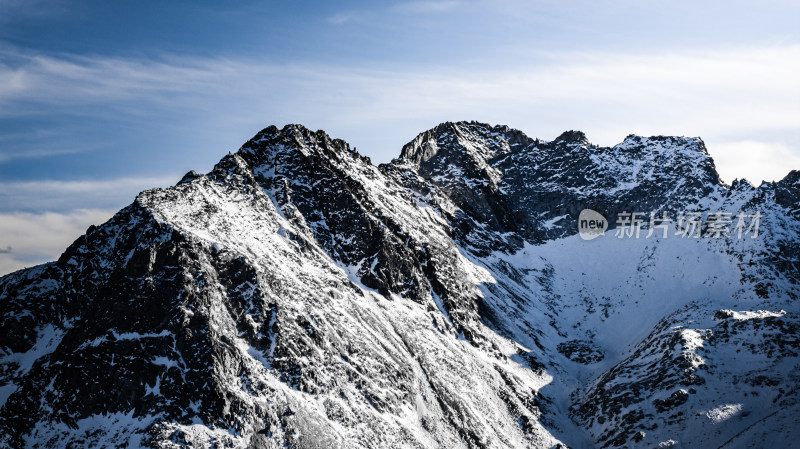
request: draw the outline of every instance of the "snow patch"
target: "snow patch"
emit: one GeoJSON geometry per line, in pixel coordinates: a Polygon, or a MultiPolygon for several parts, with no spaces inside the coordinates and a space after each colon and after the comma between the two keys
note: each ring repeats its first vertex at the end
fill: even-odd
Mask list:
{"type": "Polygon", "coordinates": [[[67,330],[58,328],[50,324],[39,329],[37,340],[33,347],[25,353],[13,353],[0,359],[0,365],[6,365],[10,363],[15,363],[19,366],[17,370],[17,376],[20,377],[28,373],[36,361],[56,350],[67,330]]]}
{"type": "Polygon", "coordinates": [[[766,310],[746,311],[723,310],[723,312],[728,312],[733,319],[742,321],[754,319],[763,319],[771,317],[781,317],[786,314],[786,310],[781,310],[777,312],[770,311],[766,310]]]}
{"type": "Polygon", "coordinates": [[[100,449],[114,449],[120,447],[120,442],[125,442],[128,449],[135,449],[144,448],[145,429],[153,422],[154,416],[134,417],[134,409],[126,413],[113,413],[93,415],[77,421],[74,427],[58,422],[38,423],[28,435],[24,437],[26,447],[50,447],[45,443],[51,443],[57,446],[72,447],[71,442],[81,442],[80,447],[90,447],[100,449]]]}
{"type": "Polygon", "coordinates": [[[717,407],[710,410],[705,413],[706,417],[710,419],[713,424],[718,424],[729,419],[734,416],[740,413],[744,405],[736,403],[738,404],[725,404],[717,407]]]}

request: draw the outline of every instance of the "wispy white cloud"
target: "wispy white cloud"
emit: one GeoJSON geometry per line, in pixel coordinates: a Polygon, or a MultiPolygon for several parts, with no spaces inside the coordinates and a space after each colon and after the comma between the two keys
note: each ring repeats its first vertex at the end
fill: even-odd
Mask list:
{"type": "Polygon", "coordinates": [[[148,189],[168,186],[178,181],[181,177],[176,175],[167,177],[125,178],[113,180],[58,181],[0,182],[0,213],[8,213],[16,211],[45,211],[68,212],[79,209],[83,209],[87,205],[105,209],[119,209],[132,202],[139,192],[148,189]]]}
{"type": "Polygon", "coordinates": [[[316,65],[278,65],[249,60],[162,58],[158,61],[114,58],[18,58],[14,64],[0,65],[0,80],[17,79],[16,83],[0,83],[0,110],[17,114],[78,104],[121,109],[139,115],[153,114],[156,121],[180,116],[196,140],[212,140],[231,129],[245,136],[270,123],[300,122],[347,139],[380,162],[397,155],[402,144],[411,139],[416,132],[446,120],[471,119],[510,124],[536,137],[551,138],[566,129],[583,129],[596,143],[612,145],[629,133],[703,136],[720,167],[741,172],[724,174],[725,178],[780,179],[791,167],[772,155],[780,153],[800,154],[800,79],[800,44],[651,54],[601,53],[529,53],[527,57],[500,66],[465,63],[459,65],[391,67],[316,65]],[[760,146],[759,164],[735,164],[739,156],[730,142],[754,142],[760,146]]]}
{"type": "Polygon", "coordinates": [[[13,152],[0,151],[0,163],[15,159],[34,158],[48,157],[50,156],[74,154],[82,152],[84,150],[74,149],[30,149],[30,148],[24,151],[11,151],[13,152]]]}
{"type": "Polygon", "coordinates": [[[334,14],[325,18],[325,21],[331,24],[338,25],[342,25],[353,21],[358,19],[359,15],[355,12],[349,11],[351,12],[342,12],[334,14]]]}
{"type": "Polygon", "coordinates": [[[31,126],[23,128],[14,132],[7,132],[0,134],[0,165],[13,160],[26,159],[48,158],[58,156],[68,156],[100,150],[104,147],[103,142],[96,141],[87,135],[87,130],[95,129],[97,125],[75,125],[49,128],[47,124],[37,123],[31,126]]]}
{"type": "Polygon", "coordinates": [[[466,2],[451,0],[437,0],[433,1],[403,1],[386,6],[377,4],[373,7],[342,11],[326,17],[325,22],[335,25],[341,25],[355,23],[365,24],[373,26],[382,26],[387,24],[387,14],[413,16],[418,15],[427,16],[455,10],[460,7],[464,6],[466,2]]]}
{"type": "MultiPolygon", "coordinates": [[[[233,70],[236,64],[228,65],[226,60],[183,60],[174,57],[171,62],[118,58],[78,57],[52,57],[40,55],[31,56],[7,51],[0,55],[0,105],[14,101],[21,102],[26,101],[43,103],[56,106],[65,105],[73,107],[77,105],[137,99],[139,95],[146,95],[151,102],[163,98],[165,102],[170,102],[166,95],[200,91],[218,85],[219,81],[233,70]]],[[[26,111],[6,111],[3,115],[17,115],[26,111]]]]}
{"type": "Polygon", "coordinates": [[[27,267],[54,260],[76,239],[83,234],[90,225],[98,225],[108,220],[115,211],[111,210],[76,210],[66,214],[56,213],[0,213],[0,247],[6,248],[0,254],[0,276],[27,267]]]}

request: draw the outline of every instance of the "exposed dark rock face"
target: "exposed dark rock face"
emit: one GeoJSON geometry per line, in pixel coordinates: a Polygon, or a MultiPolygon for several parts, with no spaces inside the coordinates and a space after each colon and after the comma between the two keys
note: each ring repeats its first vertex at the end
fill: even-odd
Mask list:
{"type": "Polygon", "coordinates": [[[297,447],[653,447],[661,445],[758,447],[766,441],[777,446],[794,441],[800,414],[797,392],[800,346],[798,313],[800,172],[792,171],[784,180],[755,187],[744,181],[723,185],[700,138],[629,136],[613,149],[593,146],[582,132],[570,131],[547,143],[507,127],[461,122],[443,124],[414,138],[394,162],[377,167],[342,141],[297,125],[266,128],[206,174],[190,172],[172,188],[145,191],[104,225],[92,227],[54,262],[0,277],[0,447],[297,447]],[[615,239],[616,215],[625,211],[674,216],[683,211],[760,214],[762,230],[759,236],[681,237],[628,239],[615,239]],[[584,242],[577,237],[577,215],[585,207],[607,216],[611,230],[596,241],[584,242]]]}
{"type": "Polygon", "coordinates": [[[558,352],[573,361],[584,364],[589,364],[596,363],[602,360],[604,357],[603,353],[590,342],[588,341],[572,340],[561,343],[557,346],[558,352]]]}
{"type": "Polygon", "coordinates": [[[541,242],[575,233],[577,215],[583,208],[591,208],[610,218],[624,211],[652,212],[677,211],[688,205],[693,206],[720,186],[720,180],[703,142],[695,138],[629,136],[620,144],[612,148],[598,147],[589,143],[584,134],[576,131],[565,132],[550,143],[531,139],[515,129],[471,123],[446,123],[420,135],[403,148],[400,161],[406,162],[422,176],[442,190],[459,208],[453,227],[465,244],[479,250],[497,249],[499,245],[511,250],[518,249],[522,241],[541,242]],[[497,234],[510,233],[515,237],[506,242],[498,241],[497,234]]]}

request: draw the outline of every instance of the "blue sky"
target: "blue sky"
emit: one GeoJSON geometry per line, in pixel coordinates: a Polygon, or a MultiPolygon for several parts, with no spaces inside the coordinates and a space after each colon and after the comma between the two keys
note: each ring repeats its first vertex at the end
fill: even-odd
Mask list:
{"type": "Polygon", "coordinates": [[[244,2],[221,5],[210,2],[105,2],[0,0],[0,249],[0,273],[54,258],[90,224],[103,221],[144,188],[169,185],[190,169],[204,171],[265,126],[299,123],[344,139],[378,162],[390,161],[415,134],[446,120],[475,120],[512,125],[537,138],[552,139],[565,129],[582,129],[595,144],[614,145],[630,133],[703,136],[726,182],[742,176],[755,182],[778,179],[800,164],[800,7],[797,2],[693,1],[550,1],[244,2]]]}

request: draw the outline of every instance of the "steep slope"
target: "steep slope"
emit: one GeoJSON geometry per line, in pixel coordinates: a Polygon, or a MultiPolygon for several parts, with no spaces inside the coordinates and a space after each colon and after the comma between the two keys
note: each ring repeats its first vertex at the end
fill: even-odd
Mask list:
{"type": "Polygon", "coordinates": [[[407,144],[397,165],[411,165],[446,192],[486,185],[477,201],[459,194],[450,195],[460,209],[454,220],[464,231],[456,239],[496,280],[484,286],[485,319],[498,331],[523,345],[545,347],[556,378],[567,385],[554,396],[568,399],[574,419],[587,428],[599,446],[682,444],[692,447],[716,447],[739,435],[730,444],[761,446],[763,439],[737,434],[744,428],[770,434],[777,444],[791,441],[798,413],[786,412],[777,419],[776,409],[795,410],[798,361],[798,244],[797,171],[778,183],[754,188],[742,180],[729,187],[722,185],[700,139],[630,136],[621,144],[609,149],[590,145],[581,132],[566,132],[550,143],[522,139],[517,132],[472,122],[444,124],[407,144]],[[660,229],[648,239],[648,215],[677,217],[681,211],[701,213],[707,225],[709,215],[719,211],[762,215],[760,236],[687,239],[678,237],[677,221],[672,223],[665,238],[660,229]],[[639,239],[615,239],[612,232],[597,241],[585,242],[574,235],[580,210],[589,207],[603,212],[614,231],[614,217],[626,210],[641,212],[645,222],[639,239]],[[721,420],[715,413],[719,408],[737,410],[721,420]],[[465,154],[478,170],[463,170],[465,154]],[[748,386],[735,395],[728,392],[741,383],[748,386]],[[473,213],[475,204],[489,205],[473,213]],[[441,176],[454,171],[460,176],[441,176]]]}
{"type": "Polygon", "coordinates": [[[190,171],[175,187],[147,191],[103,226],[92,227],[55,262],[0,278],[0,446],[21,447],[299,447],[571,447],[685,445],[701,447],[757,447],[765,441],[786,442],[797,436],[798,297],[799,174],[755,188],[744,182],[723,186],[700,139],[631,136],[613,148],[592,146],[580,132],[567,132],[551,143],[532,139],[511,128],[448,122],[423,133],[403,148],[399,159],[377,168],[342,141],[297,125],[266,128],[204,176],[190,171]],[[762,214],[760,236],[686,239],[675,236],[644,238],[615,239],[613,217],[624,211],[672,213],[687,211],[762,214]],[[589,206],[611,219],[612,232],[587,243],[576,235],[578,211],[589,206]]]}
{"type": "Polygon", "coordinates": [[[92,229],[48,269],[55,273],[44,286],[27,286],[38,272],[20,272],[2,279],[3,329],[19,329],[5,338],[8,357],[3,358],[7,397],[2,410],[3,439],[12,446],[46,447],[68,443],[97,447],[129,437],[134,444],[159,446],[221,444],[227,447],[268,447],[289,444],[297,447],[374,446],[551,446],[557,441],[539,424],[536,392],[549,377],[531,372],[503,356],[516,350],[514,343],[498,337],[480,323],[475,303],[479,293],[474,284],[489,276],[462,257],[446,233],[447,225],[431,208],[419,208],[414,195],[403,194],[373,166],[348,150],[344,143],[296,126],[264,130],[234,155],[227,155],[208,176],[188,175],[174,188],[144,192],[133,204],[100,228],[92,229]],[[48,304],[52,300],[65,303],[64,309],[26,319],[26,303],[48,304]]]}

